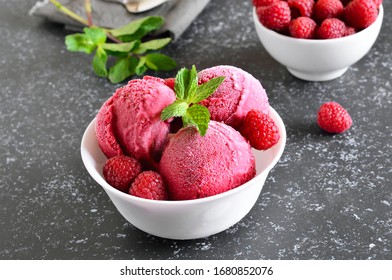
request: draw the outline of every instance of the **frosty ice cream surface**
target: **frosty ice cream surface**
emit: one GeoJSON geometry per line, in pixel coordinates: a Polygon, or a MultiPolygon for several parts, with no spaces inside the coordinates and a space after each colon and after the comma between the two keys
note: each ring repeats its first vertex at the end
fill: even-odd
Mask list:
{"type": "Polygon", "coordinates": [[[240,186],[255,176],[255,162],[249,141],[241,135],[240,129],[249,110],[255,110],[268,115],[269,107],[267,94],[258,80],[245,71],[236,67],[224,65],[209,68],[197,73],[195,69],[182,71],[182,75],[177,75],[174,86],[170,87],[163,79],[147,76],[142,79],[131,80],[127,85],[118,89],[101,107],[96,118],[96,134],[99,146],[108,159],[118,155],[125,155],[137,159],[145,170],[153,170],[161,175],[170,200],[198,199],[221,193],[240,186]],[[178,129],[178,123],[182,123],[184,127],[178,129]],[[207,127],[203,122],[208,117],[207,127]],[[170,114],[162,118],[163,112],[170,114]]]}

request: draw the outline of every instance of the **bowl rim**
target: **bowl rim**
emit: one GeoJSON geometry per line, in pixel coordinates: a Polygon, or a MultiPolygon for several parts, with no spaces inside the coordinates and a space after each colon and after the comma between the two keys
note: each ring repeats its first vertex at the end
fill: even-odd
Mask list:
{"type": "Polygon", "coordinates": [[[370,28],[375,26],[378,22],[382,22],[384,15],[384,11],[383,6],[381,3],[379,7],[378,6],[379,11],[378,15],[376,19],[371,25],[364,29],[351,35],[339,38],[325,39],[313,39],[295,38],[285,35],[281,34],[278,32],[267,28],[260,22],[256,13],[256,9],[257,8],[253,7],[253,18],[255,25],[259,26],[263,31],[264,32],[281,39],[283,40],[299,42],[300,43],[307,43],[311,44],[330,43],[344,42],[345,40],[349,40],[355,37],[359,36],[365,32],[370,28]]]}
{"type": "Polygon", "coordinates": [[[188,205],[200,204],[217,200],[225,197],[234,195],[235,193],[240,192],[263,178],[263,176],[267,176],[269,172],[277,163],[281,157],[285,148],[287,136],[285,127],[282,119],[278,113],[270,106],[270,110],[269,114],[273,117],[280,133],[280,138],[277,144],[278,149],[274,157],[265,169],[263,170],[253,178],[247,182],[235,188],[225,192],[208,197],[189,200],[152,200],[129,195],[116,189],[107,183],[93,165],[87,163],[87,157],[89,153],[85,147],[87,147],[87,143],[93,129],[95,133],[95,127],[96,117],[91,121],[85,131],[84,131],[81,143],[81,155],[83,163],[89,174],[104,190],[113,194],[125,200],[132,202],[159,205],[183,205],[190,204],[188,205]]]}

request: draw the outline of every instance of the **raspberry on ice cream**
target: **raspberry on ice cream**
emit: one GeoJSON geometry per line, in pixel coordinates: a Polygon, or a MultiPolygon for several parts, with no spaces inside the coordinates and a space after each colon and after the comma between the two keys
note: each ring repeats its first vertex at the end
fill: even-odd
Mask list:
{"type": "Polygon", "coordinates": [[[128,192],[130,186],[134,179],[142,172],[142,168],[139,162],[134,158],[123,155],[120,155],[109,158],[106,162],[103,168],[103,175],[105,179],[110,185],[119,190],[123,192],[128,192]]]}
{"type": "Polygon", "coordinates": [[[173,102],[175,99],[174,91],[164,84],[164,80],[157,78],[147,76],[142,79],[131,80],[127,85],[118,89],[103,105],[97,114],[96,133],[99,146],[106,157],[110,158],[116,155],[124,154],[134,157],[144,165],[155,165],[156,161],[168,139],[169,129],[170,124],[166,122],[161,121],[160,116],[162,109],[173,102]]]}
{"type": "Polygon", "coordinates": [[[169,142],[162,155],[159,170],[161,174],[168,186],[171,198],[175,200],[182,200],[202,198],[218,194],[234,188],[252,179],[255,175],[255,161],[249,143],[242,137],[240,133],[231,127],[220,122],[210,121],[207,133],[202,137],[193,126],[183,128],[171,137],[169,142]]]}
{"type": "Polygon", "coordinates": [[[243,136],[247,139],[252,147],[259,150],[267,150],[273,146],[279,141],[280,137],[279,129],[277,127],[273,119],[268,115],[260,112],[256,110],[250,110],[245,119],[244,125],[240,131],[243,136]]]}
{"type": "Polygon", "coordinates": [[[129,194],[132,195],[143,198],[155,200],[168,200],[168,195],[167,188],[160,174],[154,171],[148,170],[149,171],[144,171],[139,174],[135,179],[131,185],[129,189],[129,194]]]}
{"type": "Polygon", "coordinates": [[[233,127],[238,130],[247,114],[251,109],[259,110],[267,114],[269,111],[269,104],[267,95],[265,90],[257,79],[247,72],[239,68],[232,66],[217,66],[205,69],[198,73],[199,84],[204,83],[213,78],[221,76],[225,77],[224,81],[210,97],[199,103],[207,107],[211,115],[211,120],[220,121],[225,123],[233,127]]]}

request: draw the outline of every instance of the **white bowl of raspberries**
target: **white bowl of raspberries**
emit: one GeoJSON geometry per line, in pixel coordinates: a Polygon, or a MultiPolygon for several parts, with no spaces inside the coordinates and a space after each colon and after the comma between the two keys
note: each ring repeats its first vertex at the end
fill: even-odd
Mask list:
{"type": "Polygon", "coordinates": [[[384,14],[382,0],[282,0],[253,0],[253,18],[257,34],[265,50],[277,61],[286,67],[290,73],[301,79],[309,81],[328,81],[339,77],[345,73],[349,67],[357,62],[366,55],[376,41],[381,28],[384,14]]]}

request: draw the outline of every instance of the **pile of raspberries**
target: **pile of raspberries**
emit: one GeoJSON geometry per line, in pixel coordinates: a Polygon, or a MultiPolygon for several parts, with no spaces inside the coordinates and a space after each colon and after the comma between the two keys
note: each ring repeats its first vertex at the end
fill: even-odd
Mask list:
{"type": "Polygon", "coordinates": [[[252,0],[255,9],[260,22],[267,28],[278,32],[282,34],[296,38],[311,39],[329,39],[338,38],[351,35],[364,29],[371,25],[376,19],[378,15],[378,10],[383,0],[252,0]]]}

